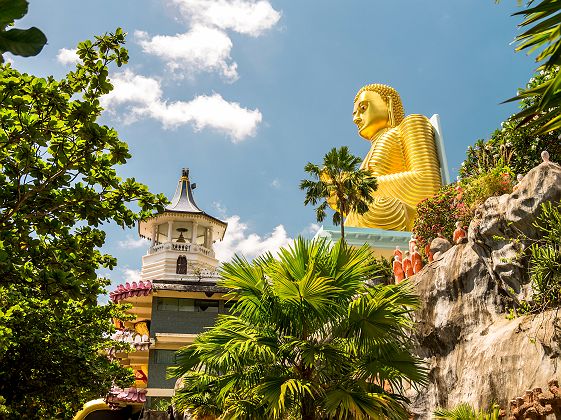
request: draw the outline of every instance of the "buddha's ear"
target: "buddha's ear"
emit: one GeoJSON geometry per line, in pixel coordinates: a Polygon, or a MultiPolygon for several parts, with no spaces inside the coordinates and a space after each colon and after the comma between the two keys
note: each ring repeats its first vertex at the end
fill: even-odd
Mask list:
{"type": "Polygon", "coordinates": [[[393,107],[393,102],[392,97],[388,95],[388,120],[390,124],[391,127],[395,127],[396,126],[395,121],[393,107]]]}

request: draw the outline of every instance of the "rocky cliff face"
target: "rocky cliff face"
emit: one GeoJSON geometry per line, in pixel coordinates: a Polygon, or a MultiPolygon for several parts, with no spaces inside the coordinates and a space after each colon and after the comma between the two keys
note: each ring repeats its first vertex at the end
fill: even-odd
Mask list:
{"type": "Polygon", "coordinates": [[[506,317],[510,308],[515,308],[519,299],[527,299],[531,294],[526,262],[520,258],[521,245],[513,243],[509,238],[516,238],[521,233],[533,238],[538,234],[533,224],[540,210],[540,204],[549,201],[559,202],[561,198],[561,167],[552,163],[543,163],[528,173],[512,194],[489,198],[478,211],[469,228],[467,243],[454,246],[442,254],[412,279],[421,297],[423,305],[416,315],[417,327],[415,334],[419,354],[424,357],[430,370],[428,387],[413,395],[411,409],[416,418],[429,419],[433,410],[438,406],[451,408],[465,401],[479,408],[488,408],[494,401],[507,408],[510,400],[536,387],[546,387],[551,378],[561,378],[559,363],[561,352],[561,314],[553,310],[537,315],[521,316],[510,320],[506,317]]]}

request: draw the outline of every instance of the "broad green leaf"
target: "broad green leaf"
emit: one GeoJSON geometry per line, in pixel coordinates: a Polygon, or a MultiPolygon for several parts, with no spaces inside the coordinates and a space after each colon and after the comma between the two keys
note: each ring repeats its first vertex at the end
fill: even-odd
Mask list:
{"type": "Polygon", "coordinates": [[[0,32],[0,51],[5,52],[9,52],[13,54],[27,57],[37,55],[42,49],[46,43],[47,39],[43,32],[35,27],[24,30],[20,29],[11,29],[7,31],[0,32]]]}
{"type": "Polygon", "coordinates": [[[0,26],[4,27],[8,24],[12,23],[14,20],[22,18],[26,14],[28,10],[28,4],[27,0],[0,0],[0,26]]]}

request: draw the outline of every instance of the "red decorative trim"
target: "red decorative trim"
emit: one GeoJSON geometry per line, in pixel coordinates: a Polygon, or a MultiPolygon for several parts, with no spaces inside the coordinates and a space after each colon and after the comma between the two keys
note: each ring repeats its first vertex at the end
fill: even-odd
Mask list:
{"type": "Polygon", "coordinates": [[[152,291],[152,284],[149,280],[145,282],[141,281],[138,282],[134,281],[132,283],[126,282],[123,286],[123,284],[118,285],[116,289],[109,294],[110,298],[114,303],[118,303],[120,301],[131,297],[142,296],[148,296],[152,291]]]}
{"type": "Polygon", "coordinates": [[[105,400],[106,404],[110,406],[111,409],[119,409],[123,403],[142,403],[146,402],[146,397],[147,389],[133,387],[129,388],[122,389],[117,387],[113,387],[106,396],[105,400]]]}

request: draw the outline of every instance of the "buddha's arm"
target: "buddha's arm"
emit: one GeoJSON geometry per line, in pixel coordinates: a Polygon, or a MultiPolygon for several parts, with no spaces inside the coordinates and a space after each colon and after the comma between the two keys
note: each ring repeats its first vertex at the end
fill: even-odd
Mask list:
{"type": "MultiPolygon", "coordinates": [[[[415,206],[419,201],[436,193],[440,187],[441,183],[440,172],[434,139],[433,128],[427,118],[421,115],[416,114],[406,117],[398,127],[388,134],[394,137],[399,136],[399,141],[401,148],[403,167],[403,171],[390,173],[382,171],[373,170],[381,174],[377,176],[378,188],[375,194],[377,196],[395,197],[411,206],[415,206]]],[[[392,151],[392,156],[386,154],[385,159],[397,160],[396,152],[392,151]]]]}

